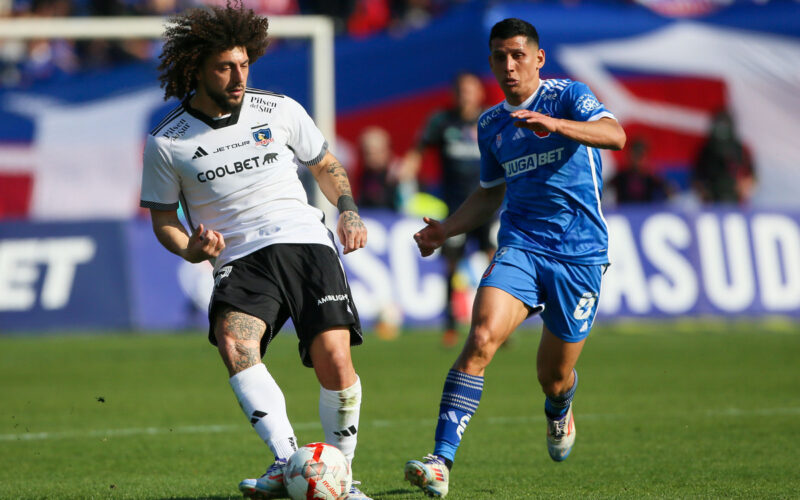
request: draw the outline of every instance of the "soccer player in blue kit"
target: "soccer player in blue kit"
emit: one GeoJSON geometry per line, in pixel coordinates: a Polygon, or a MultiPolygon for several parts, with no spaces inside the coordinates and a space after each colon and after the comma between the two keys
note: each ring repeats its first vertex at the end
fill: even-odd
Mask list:
{"type": "Polygon", "coordinates": [[[594,319],[603,271],[608,264],[607,228],[601,209],[602,180],[599,148],[622,150],[627,136],[612,113],[606,110],[584,83],[564,79],[542,80],[538,73],[546,61],[535,27],[526,21],[512,18],[495,23],[490,34],[490,67],[507,99],[483,113],[479,121],[479,143],[481,154],[480,185],[451,216],[441,222],[425,217],[427,226],[414,235],[422,256],[429,256],[450,237],[469,231],[487,221],[506,200],[498,236],[498,250],[482,278],[474,303],[471,330],[462,351],[446,377],[441,400],[433,454],[405,463],[405,478],[430,496],[444,497],[448,491],[450,469],[463,434],[480,401],[486,369],[498,348],[529,315],[540,313],[544,324],[537,356],[537,376],[544,393],[548,452],[554,461],[566,460],[576,439],[572,403],[579,379],[574,368],[594,319]]]}

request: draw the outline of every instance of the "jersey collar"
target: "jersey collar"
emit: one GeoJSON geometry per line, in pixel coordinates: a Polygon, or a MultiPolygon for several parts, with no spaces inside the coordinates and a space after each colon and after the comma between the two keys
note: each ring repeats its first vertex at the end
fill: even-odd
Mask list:
{"type": "Polygon", "coordinates": [[[241,109],[241,106],[233,111],[232,113],[224,117],[216,119],[212,118],[190,106],[189,101],[192,96],[190,95],[185,98],[182,104],[184,108],[190,115],[203,122],[213,129],[220,129],[231,125],[235,125],[238,121],[241,109]]]}
{"type": "Polygon", "coordinates": [[[511,112],[519,110],[526,109],[530,106],[538,94],[541,88],[542,88],[543,80],[539,78],[539,83],[534,93],[519,105],[515,106],[510,105],[507,100],[503,102],[503,106],[506,111],[511,112]]]}

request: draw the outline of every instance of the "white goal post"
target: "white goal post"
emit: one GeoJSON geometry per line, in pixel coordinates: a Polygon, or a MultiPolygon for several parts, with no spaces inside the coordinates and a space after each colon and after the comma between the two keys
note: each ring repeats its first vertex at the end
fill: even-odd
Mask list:
{"type": "MultiPolygon", "coordinates": [[[[278,38],[311,39],[311,66],[309,75],[312,92],[312,115],[317,125],[327,140],[330,148],[335,150],[336,137],[335,120],[334,23],[329,17],[315,15],[302,16],[270,16],[269,31],[270,36],[278,38]]],[[[159,16],[136,17],[27,18],[0,19],[0,40],[59,39],[156,39],[162,37],[168,18],[159,16]]],[[[314,192],[309,193],[310,202],[324,211],[330,220],[336,220],[336,214],[325,201],[319,187],[315,186],[314,192]]]]}

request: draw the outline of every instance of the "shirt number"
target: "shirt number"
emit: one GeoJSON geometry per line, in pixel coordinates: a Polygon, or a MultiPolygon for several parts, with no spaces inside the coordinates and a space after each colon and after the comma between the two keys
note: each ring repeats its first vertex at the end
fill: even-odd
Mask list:
{"type": "Polygon", "coordinates": [[[587,292],[582,295],[573,314],[573,317],[578,320],[585,320],[590,316],[597,300],[597,293],[587,292]]]}

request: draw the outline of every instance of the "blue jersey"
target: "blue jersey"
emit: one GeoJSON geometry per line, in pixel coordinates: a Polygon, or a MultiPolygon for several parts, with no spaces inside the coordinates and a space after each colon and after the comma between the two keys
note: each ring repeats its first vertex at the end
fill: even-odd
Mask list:
{"type": "Polygon", "coordinates": [[[596,98],[586,84],[564,79],[541,80],[538,90],[520,106],[514,107],[505,101],[487,110],[479,120],[478,136],[481,155],[481,187],[489,188],[506,182],[505,206],[498,235],[498,247],[516,247],[560,260],[580,264],[608,264],[608,243],[607,228],[600,204],[602,191],[601,160],[599,151],[555,133],[543,134],[516,127],[510,113],[517,110],[528,109],[557,118],[579,121],[591,121],[606,117],[615,118],[596,98]]]}

